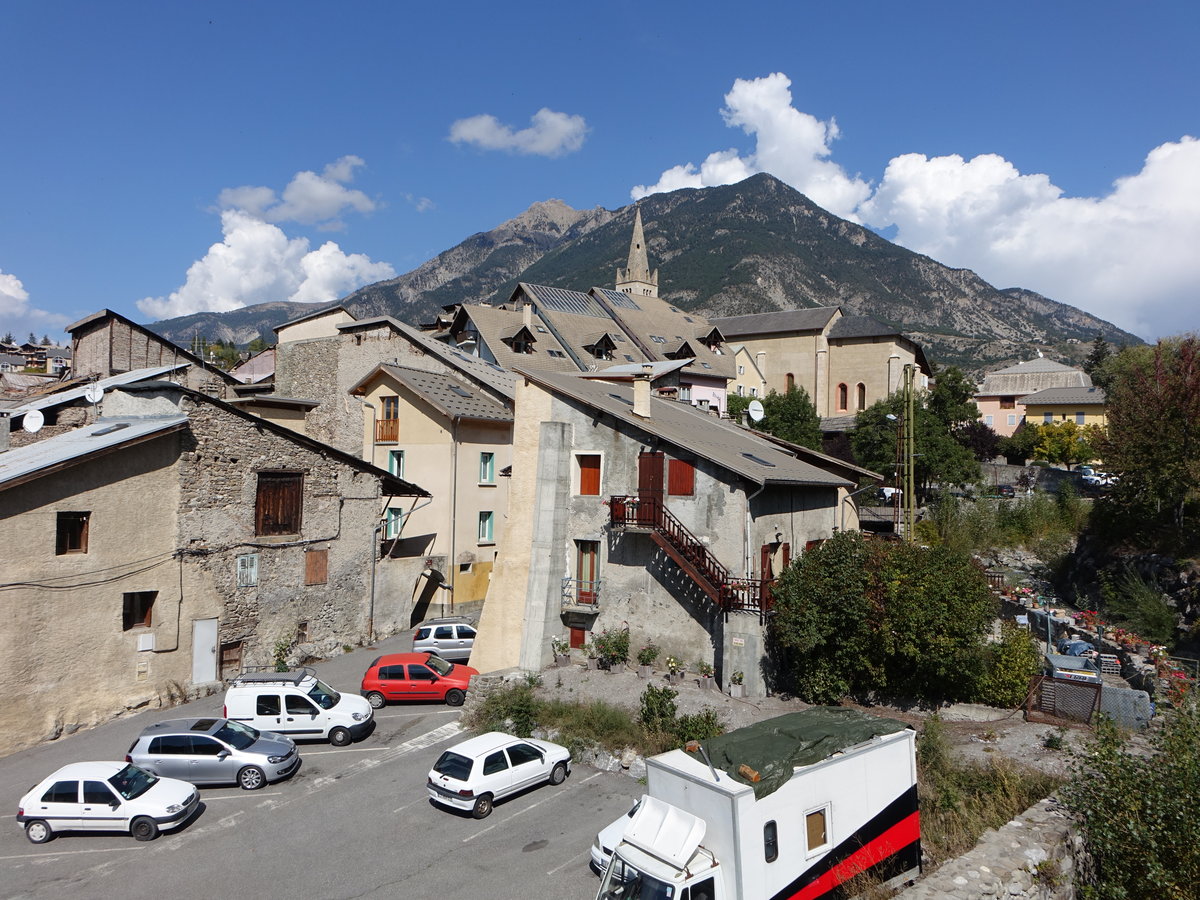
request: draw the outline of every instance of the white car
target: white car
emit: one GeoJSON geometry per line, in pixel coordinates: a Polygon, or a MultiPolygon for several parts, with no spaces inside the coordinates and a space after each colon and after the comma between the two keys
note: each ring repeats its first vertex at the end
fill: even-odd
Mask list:
{"type": "Polygon", "coordinates": [[[494,801],[542,783],[561,784],[570,772],[570,752],[564,747],[544,740],[524,739],[498,732],[491,732],[465,741],[443,752],[429,773],[427,787],[430,798],[434,803],[470,812],[474,818],[481,819],[490,814],[494,801]]]}
{"type": "Polygon", "coordinates": [[[21,798],[16,819],[31,842],[41,844],[63,831],[94,831],[131,833],[138,841],[152,841],[162,831],[178,827],[190,818],[199,804],[199,794],[192,784],[175,779],[158,777],[134,765],[123,762],[94,761],[70,764],[50,775],[21,798]]]}
{"type": "Polygon", "coordinates": [[[598,833],[591,849],[591,867],[597,874],[602,875],[607,867],[613,850],[621,841],[624,837],[626,826],[640,807],[645,796],[636,801],[627,813],[608,825],[598,833]]]}

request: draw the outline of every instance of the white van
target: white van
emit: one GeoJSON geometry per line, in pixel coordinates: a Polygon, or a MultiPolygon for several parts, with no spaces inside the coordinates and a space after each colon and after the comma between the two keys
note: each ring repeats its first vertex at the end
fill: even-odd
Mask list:
{"type": "Polygon", "coordinates": [[[334,746],[343,746],[368,734],[374,726],[372,708],[366,699],[353,693],[340,693],[319,680],[313,670],[306,668],[298,671],[244,673],[234,678],[225,696],[224,718],[248,724],[257,729],[286,735],[294,739],[328,739],[334,746]]]}

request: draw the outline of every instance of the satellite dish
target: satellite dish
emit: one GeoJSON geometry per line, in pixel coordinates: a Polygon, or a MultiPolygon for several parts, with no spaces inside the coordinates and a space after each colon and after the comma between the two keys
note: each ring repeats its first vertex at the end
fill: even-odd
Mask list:
{"type": "Polygon", "coordinates": [[[44,416],[41,411],[34,409],[24,414],[23,419],[23,430],[28,433],[33,434],[38,432],[44,426],[44,416]]]}
{"type": "Polygon", "coordinates": [[[103,388],[98,384],[92,383],[85,388],[84,395],[87,401],[93,404],[99,403],[103,396],[104,392],[103,388]]]}
{"type": "Polygon", "coordinates": [[[747,407],[747,411],[752,421],[757,422],[761,421],[764,416],[764,409],[762,403],[757,400],[752,400],[747,407]]]}

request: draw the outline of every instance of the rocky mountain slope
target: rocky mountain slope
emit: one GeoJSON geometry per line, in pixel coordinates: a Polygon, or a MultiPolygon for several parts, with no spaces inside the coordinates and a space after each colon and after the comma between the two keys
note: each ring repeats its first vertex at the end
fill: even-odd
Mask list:
{"type": "MultiPolygon", "coordinates": [[[[830,213],[770,175],[760,174],[735,185],[678,191],[649,197],[640,202],[652,265],[660,268],[660,294],[675,306],[713,316],[838,304],[847,315],[871,315],[912,336],[938,364],[958,364],[972,373],[1033,355],[1035,348],[1063,361],[1081,361],[1097,332],[1113,343],[1140,343],[1140,339],[1082,311],[1021,288],[997,289],[969,270],[949,268],[830,213]]],[[[412,324],[429,321],[441,306],[457,302],[503,301],[520,280],[581,290],[612,285],[616,268],[626,263],[634,209],[578,211],[555,199],[534,204],[525,213],[487,232],[477,234],[405,275],[361,288],[341,301],[358,317],[387,314],[412,324]]],[[[276,303],[161,322],[151,327],[175,340],[184,342],[196,333],[244,343],[290,317],[312,311],[311,304],[276,303]]]]}

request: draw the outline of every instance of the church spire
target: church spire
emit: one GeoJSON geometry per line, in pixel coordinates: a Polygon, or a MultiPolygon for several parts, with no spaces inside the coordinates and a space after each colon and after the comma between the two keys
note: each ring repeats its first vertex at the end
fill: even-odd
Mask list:
{"type": "Polygon", "coordinates": [[[650,272],[640,209],[636,207],[633,230],[627,266],[624,270],[618,267],[616,275],[616,290],[638,296],[658,297],[658,270],[650,272]]]}

